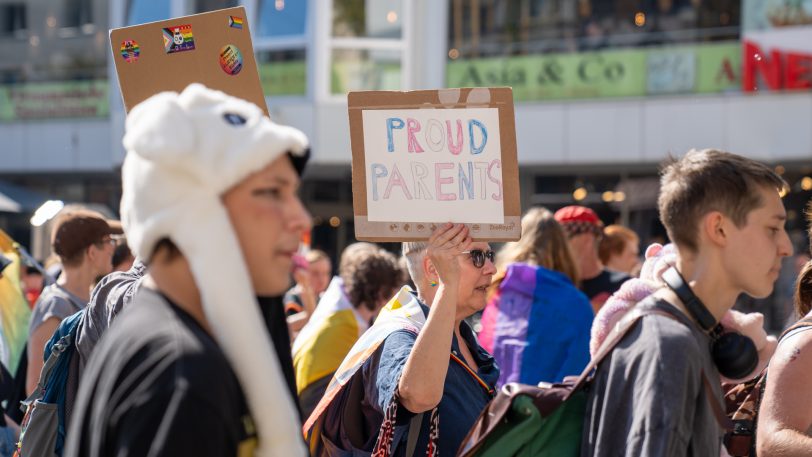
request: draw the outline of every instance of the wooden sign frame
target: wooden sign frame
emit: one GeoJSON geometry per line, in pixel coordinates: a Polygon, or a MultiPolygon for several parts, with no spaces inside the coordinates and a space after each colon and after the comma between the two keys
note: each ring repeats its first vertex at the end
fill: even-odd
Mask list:
{"type": "Polygon", "coordinates": [[[473,238],[477,240],[505,242],[518,240],[521,235],[521,211],[513,97],[511,87],[500,88],[473,88],[407,91],[374,91],[352,92],[348,93],[348,108],[352,154],[352,176],[355,235],[358,240],[378,242],[417,241],[427,240],[436,226],[449,221],[443,220],[432,222],[392,222],[372,221],[368,220],[367,195],[367,168],[364,145],[363,110],[433,109],[468,108],[497,108],[499,118],[504,214],[504,224],[467,223],[473,238]]]}

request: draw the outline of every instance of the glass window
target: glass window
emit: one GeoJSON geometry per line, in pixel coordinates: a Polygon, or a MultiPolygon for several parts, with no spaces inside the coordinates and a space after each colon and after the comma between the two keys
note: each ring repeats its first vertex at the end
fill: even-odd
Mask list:
{"type": "Polygon", "coordinates": [[[450,58],[463,58],[587,51],[613,48],[713,41],[739,40],[741,1],[704,2],[689,0],[526,0],[521,2],[508,0],[455,0],[450,3],[449,28],[450,58]]]}
{"type": "Polygon", "coordinates": [[[127,24],[131,25],[164,20],[170,18],[170,1],[132,0],[128,0],[127,9],[127,24]]]}
{"type": "Polygon", "coordinates": [[[349,91],[358,90],[399,90],[401,86],[401,67],[399,51],[380,51],[335,49],[332,54],[331,77],[331,90],[333,94],[344,94],[349,91]]]}
{"type": "Polygon", "coordinates": [[[402,0],[334,0],[333,17],[333,35],[337,37],[400,38],[402,33],[402,0]]]}
{"type": "Polygon", "coordinates": [[[268,37],[292,36],[305,35],[307,4],[307,0],[261,0],[259,5],[258,28],[258,35],[268,37]]]}
{"type": "Polygon", "coordinates": [[[306,96],[307,78],[306,51],[302,50],[289,50],[257,51],[257,60],[260,79],[264,94],[269,97],[278,96],[306,96]]]}
{"type": "Polygon", "coordinates": [[[27,29],[26,4],[4,4],[0,6],[0,36],[12,36],[27,29]]]}
{"type": "Polygon", "coordinates": [[[202,13],[207,12],[238,6],[238,0],[195,0],[193,13],[202,13]]]}
{"type": "Polygon", "coordinates": [[[91,0],[69,0],[64,2],[63,17],[63,22],[60,27],[67,28],[76,28],[93,23],[92,10],[92,4],[91,0]]]}

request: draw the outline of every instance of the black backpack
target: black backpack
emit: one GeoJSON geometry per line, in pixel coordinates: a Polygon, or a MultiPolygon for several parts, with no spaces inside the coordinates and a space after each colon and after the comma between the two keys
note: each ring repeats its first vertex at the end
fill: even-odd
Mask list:
{"type": "Polygon", "coordinates": [[[45,350],[46,358],[35,390],[22,404],[21,408],[25,410],[25,415],[21,424],[20,437],[14,457],[50,457],[62,455],[69,412],[67,406],[69,398],[75,396],[75,392],[69,392],[69,386],[76,386],[78,379],[78,358],[75,343],[77,334],[85,314],[85,309],[64,319],[46,345],[45,350]]]}

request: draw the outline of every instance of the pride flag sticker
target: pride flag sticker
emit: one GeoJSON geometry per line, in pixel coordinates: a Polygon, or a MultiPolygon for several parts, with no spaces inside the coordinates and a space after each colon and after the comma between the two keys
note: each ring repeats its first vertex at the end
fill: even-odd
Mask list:
{"type": "Polygon", "coordinates": [[[174,27],[163,28],[163,41],[166,54],[195,50],[194,38],[191,25],[187,24],[188,25],[172,26],[174,27]]]}
{"type": "Polygon", "coordinates": [[[125,61],[129,63],[133,63],[137,61],[140,55],[140,48],[138,44],[133,40],[124,40],[121,45],[120,52],[125,61]]]}
{"type": "Polygon", "coordinates": [[[242,29],[243,27],[243,18],[235,16],[229,16],[229,26],[233,28],[242,29]]]}

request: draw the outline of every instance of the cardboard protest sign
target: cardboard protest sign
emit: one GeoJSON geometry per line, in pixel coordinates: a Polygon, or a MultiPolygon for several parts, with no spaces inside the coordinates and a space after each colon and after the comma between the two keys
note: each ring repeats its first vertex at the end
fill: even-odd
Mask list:
{"type": "Polygon", "coordinates": [[[427,239],[438,225],[449,221],[468,224],[474,238],[480,240],[503,241],[518,240],[521,234],[521,215],[513,101],[511,88],[469,88],[404,92],[388,91],[350,92],[348,102],[352,154],[353,196],[356,239],[371,241],[410,241],[427,239]]]}
{"type": "Polygon", "coordinates": [[[110,40],[121,91],[126,111],[152,95],[164,91],[180,92],[191,83],[197,82],[209,87],[252,102],[268,113],[258,74],[246,13],[243,6],[145,24],[110,30],[110,40]]]}

